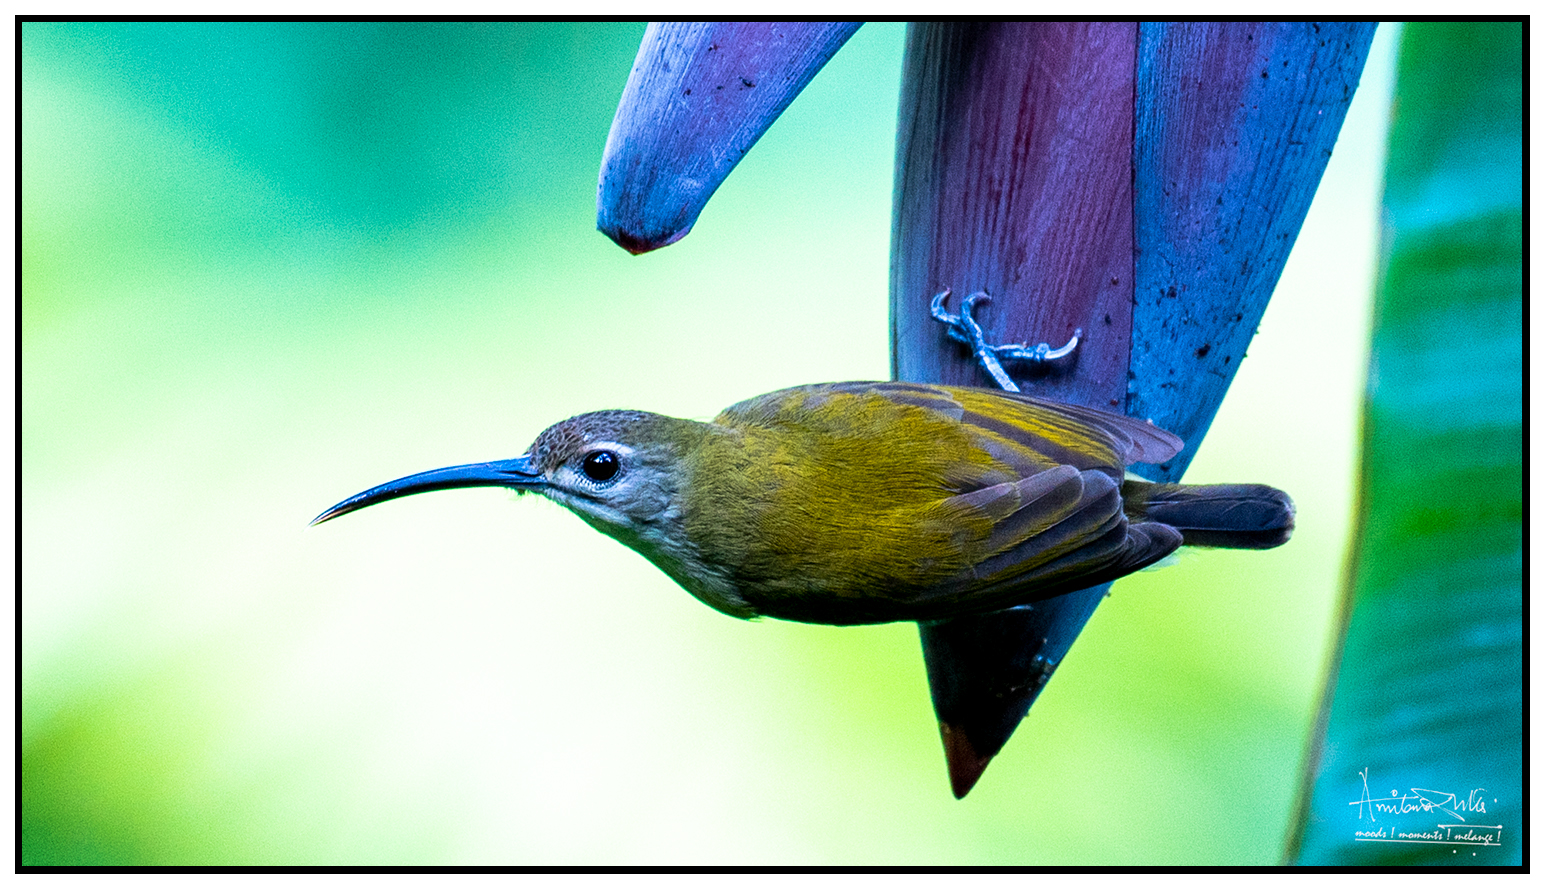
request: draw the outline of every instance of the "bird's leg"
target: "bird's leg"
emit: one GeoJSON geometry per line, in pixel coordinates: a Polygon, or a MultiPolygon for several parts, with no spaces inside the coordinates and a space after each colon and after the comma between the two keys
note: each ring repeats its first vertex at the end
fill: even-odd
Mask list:
{"type": "Polygon", "coordinates": [[[947,288],[935,296],[930,305],[932,316],[938,321],[946,325],[946,333],[949,338],[967,345],[978,364],[1006,391],[1015,392],[1020,391],[1003,368],[994,347],[986,343],[983,330],[972,316],[972,308],[977,301],[991,298],[983,291],[970,295],[963,301],[959,315],[949,314],[944,308],[944,302],[951,293],[947,288]]]}
{"type": "Polygon", "coordinates": [[[977,292],[963,300],[959,315],[950,314],[944,308],[944,303],[951,292],[947,289],[933,297],[930,308],[933,318],[946,326],[946,333],[949,338],[967,345],[976,361],[1004,391],[1015,392],[1021,391],[1001,365],[1005,361],[1019,361],[1039,364],[1067,356],[1075,350],[1081,338],[1082,329],[1076,329],[1071,340],[1061,348],[1053,349],[1046,343],[1031,346],[1027,343],[994,346],[987,343],[982,329],[972,316],[973,305],[981,301],[990,301],[990,296],[984,292],[977,292]]]}

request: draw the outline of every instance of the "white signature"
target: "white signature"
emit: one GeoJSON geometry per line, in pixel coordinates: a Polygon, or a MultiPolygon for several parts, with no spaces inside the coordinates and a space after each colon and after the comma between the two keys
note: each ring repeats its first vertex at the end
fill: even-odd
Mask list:
{"type": "Polygon", "coordinates": [[[1456,793],[1413,787],[1408,793],[1392,789],[1388,796],[1372,797],[1368,783],[1368,769],[1359,772],[1363,782],[1363,791],[1360,798],[1347,804],[1358,807],[1358,818],[1376,822],[1379,815],[1402,815],[1414,813],[1433,813],[1456,820],[1461,823],[1438,823],[1429,828],[1414,830],[1399,830],[1386,826],[1357,830],[1355,836],[1356,841],[1411,843],[1429,843],[1499,846],[1503,827],[1499,825],[1469,824],[1467,817],[1486,813],[1485,788],[1474,788],[1462,800],[1456,793]]]}

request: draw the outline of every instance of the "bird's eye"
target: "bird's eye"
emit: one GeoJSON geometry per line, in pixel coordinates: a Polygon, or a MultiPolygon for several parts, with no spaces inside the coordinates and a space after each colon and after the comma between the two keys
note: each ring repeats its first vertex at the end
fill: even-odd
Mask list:
{"type": "Polygon", "coordinates": [[[588,478],[596,482],[607,482],[616,476],[620,469],[620,459],[615,452],[608,450],[597,450],[586,455],[582,460],[581,469],[588,478]]]}

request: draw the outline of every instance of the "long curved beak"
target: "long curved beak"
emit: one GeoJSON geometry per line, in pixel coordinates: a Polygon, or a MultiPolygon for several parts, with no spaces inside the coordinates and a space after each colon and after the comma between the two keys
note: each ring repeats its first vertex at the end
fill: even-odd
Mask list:
{"type": "Polygon", "coordinates": [[[372,488],[340,502],[317,516],[310,524],[315,525],[365,507],[396,498],[425,492],[465,487],[495,486],[521,490],[538,490],[546,486],[547,482],[536,469],[528,454],[512,459],[447,467],[407,476],[372,488]]]}

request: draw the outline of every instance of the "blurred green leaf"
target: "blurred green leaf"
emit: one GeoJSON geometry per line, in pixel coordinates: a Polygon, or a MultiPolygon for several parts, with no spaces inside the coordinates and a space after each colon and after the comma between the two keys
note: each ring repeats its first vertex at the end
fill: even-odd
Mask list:
{"type": "Polygon", "coordinates": [[[1361,502],[1341,624],[1346,633],[1325,694],[1288,855],[1295,863],[1348,865],[1520,864],[1523,850],[1522,753],[1522,27],[1519,23],[1453,24],[1410,24],[1403,38],[1386,180],[1387,261],[1377,303],[1364,423],[1361,502]]]}

